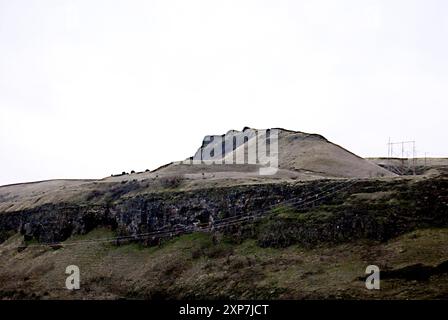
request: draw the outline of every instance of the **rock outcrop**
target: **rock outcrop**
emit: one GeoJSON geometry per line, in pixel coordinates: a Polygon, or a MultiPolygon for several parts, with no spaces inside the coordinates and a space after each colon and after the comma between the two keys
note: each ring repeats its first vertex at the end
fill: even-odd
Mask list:
{"type": "MultiPolygon", "coordinates": [[[[435,227],[448,226],[447,199],[448,181],[444,178],[434,178],[409,185],[408,181],[397,181],[383,182],[375,180],[360,180],[356,182],[346,183],[336,192],[328,192],[342,182],[333,180],[291,184],[274,184],[204,189],[185,192],[170,192],[133,196],[121,196],[113,201],[99,205],[84,205],[76,206],[65,204],[46,205],[28,210],[0,214],[0,235],[20,231],[28,240],[33,239],[49,243],[62,241],[73,235],[86,233],[95,228],[107,226],[116,231],[118,235],[149,244],[157,243],[159,237],[143,237],[139,236],[157,230],[172,230],[178,228],[187,231],[195,231],[191,227],[198,224],[207,224],[233,217],[247,217],[257,213],[266,218],[257,235],[261,246],[285,246],[297,243],[312,245],[324,242],[341,242],[362,238],[385,240],[411,230],[421,227],[435,227]]],[[[235,227],[230,226],[219,230],[241,236],[246,224],[242,223],[235,227]]]]}
{"type": "Polygon", "coordinates": [[[251,163],[250,149],[254,154],[252,164],[264,164],[259,158],[260,148],[264,148],[263,141],[267,146],[267,152],[273,151],[270,143],[271,137],[275,135],[276,143],[275,150],[279,168],[287,170],[313,173],[329,177],[351,177],[362,178],[394,176],[395,174],[367,160],[360,157],[329,141],[321,135],[288,130],[277,128],[262,130],[245,127],[242,131],[232,130],[222,135],[214,135],[205,137],[201,146],[196,152],[192,159],[197,160],[213,161],[221,160],[225,163],[234,163],[236,158],[241,158],[239,164],[242,160],[247,164],[251,163]]]}

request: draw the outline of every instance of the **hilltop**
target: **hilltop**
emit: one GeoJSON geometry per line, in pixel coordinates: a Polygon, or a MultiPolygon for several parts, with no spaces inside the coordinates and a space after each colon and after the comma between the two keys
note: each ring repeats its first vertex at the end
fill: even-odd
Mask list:
{"type": "Polygon", "coordinates": [[[139,186],[129,191],[145,193],[158,192],[166,188],[162,185],[165,180],[172,179],[183,182],[179,186],[183,190],[202,188],[213,186],[221,187],[250,184],[305,181],[329,178],[355,178],[392,177],[396,175],[372,162],[368,161],[329,141],[320,135],[282,129],[268,129],[278,131],[278,169],[274,175],[260,175],[259,168],[265,166],[261,163],[249,164],[247,158],[247,150],[257,143],[257,134],[263,130],[246,128],[241,131],[231,130],[225,134],[214,136],[206,136],[199,148],[190,159],[198,159],[205,160],[198,164],[190,164],[186,161],[173,162],[153,171],[113,176],[98,180],[56,180],[19,184],[0,187],[0,212],[9,212],[31,208],[50,203],[73,203],[77,204],[91,200],[96,193],[105,193],[115,188],[120,184],[127,181],[138,182],[139,186]],[[206,151],[211,150],[218,137],[226,141],[225,148],[221,158],[227,161],[240,151],[246,154],[246,159],[243,163],[217,164],[210,163],[210,157],[206,155],[206,151]],[[234,139],[238,142],[233,144],[234,139]]]}

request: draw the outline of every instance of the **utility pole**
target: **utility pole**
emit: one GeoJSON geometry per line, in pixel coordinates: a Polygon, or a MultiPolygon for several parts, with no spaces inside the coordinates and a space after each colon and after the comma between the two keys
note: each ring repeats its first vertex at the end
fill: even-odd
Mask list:
{"type": "Polygon", "coordinates": [[[412,163],[413,167],[413,172],[415,176],[416,173],[417,157],[416,152],[415,141],[413,141],[413,162],[412,160],[413,164],[412,163]]]}
{"type": "Polygon", "coordinates": [[[388,145],[388,158],[391,158],[391,138],[389,137],[387,145],[388,145]]]}

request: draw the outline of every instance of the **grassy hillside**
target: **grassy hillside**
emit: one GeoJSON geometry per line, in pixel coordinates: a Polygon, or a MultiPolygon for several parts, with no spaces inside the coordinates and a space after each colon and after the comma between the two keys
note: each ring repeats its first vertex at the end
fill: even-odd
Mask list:
{"type": "MultiPolygon", "coordinates": [[[[0,299],[120,299],[175,299],[179,298],[198,299],[331,299],[448,299],[448,173],[441,171],[439,175],[390,179],[368,179],[355,181],[351,186],[314,205],[303,207],[278,203],[253,223],[230,226],[213,233],[194,232],[163,240],[159,245],[146,246],[139,242],[117,242],[114,238],[119,230],[105,227],[97,227],[84,235],[73,235],[58,245],[49,246],[10,231],[0,234],[0,299]],[[381,290],[366,290],[365,285],[365,268],[373,263],[381,268],[381,290]],[[79,266],[81,273],[81,290],[71,292],[65,288],[66,267],[73,264],[79,266]]],[[[214,195],[222,195],[223,206],[228,192],[250,196],[267,188],[273,192],[277,188],[288,193],[297,189],[277,184],[270,186],[265,184],[259,187],[227,188],[193,191],[187,194],[174,190],[164,193],[179,202],[182,197],[213,200],[214,195]]],[[[324,182],[311,182],[303,185],[312,190],[319,187],[324,182]]]]}
{"type": "Polygon", "coordinates": [[[79,299],[174,299],[179,298],[200,299],[336,299],[340,298],[359,299],[448,299],[448,181],[446,172],[437,176],[400,179],[359,180],[349,188],[339,192],[324,202],[302,208],[279,204],[254,223],[228,227],[213,234],[196,232],[167,239],[155,246],[145,246],[137,242],[118,243],[113,240],[117,231],[109,228],[97,228],[86,234],[73,236],[58,245],[49,246],[32,240],[25,242],[23,235],[9,233],[1,235],[4,241],[0,245],[0,299],[36,298],[79,299]],[[365,288],[365,268],[373,263],[381,268],[381,290],[370,291],[365,288]],[[81,271],[81,290],[72,292],[65,289],[66,267],[73,264],[79,266],[81,271]]]}
{"type": "MultiPolygon", "coordinates": [[[[213,240],[209,234],[196,233],[179,237],[169,241],[158,247],[144,247],[137,244],[129,244],[118,246],[108,243],[94,243],[53,249],[44,247],[30,247],[18,253],[17,246],[21,241],[16,235],[1,245],[0,292],[1,298],[61,298],[65,299],[104,298],[152,299],[193,298],[267,299],[352,298],[357,299],[448,298],[448,275],[443,272],[434,272],[435,267],[448,260],[448,228],[413,231],[383,243],[372,241],[359,241],[332,246],[319,246],[308,249],[298,245],[289,246],[285,248],[261,248],[253,238],[237,244],[223,239],[213,240]],[[388,278],[382,280],[380,291],[369,291],[364,287],[365,269],[368,264],[378,264],[388,278]],[[65,289],[65,267],[70,264],[79,265],[81,272],[81,290],[73,292],[65,289]],[[415,272],[405,272],[408,266],[413,266],[415,272]]],[[[90,239],[113,235],[107,230],[96,230],[81,238],[90,239]]]]}

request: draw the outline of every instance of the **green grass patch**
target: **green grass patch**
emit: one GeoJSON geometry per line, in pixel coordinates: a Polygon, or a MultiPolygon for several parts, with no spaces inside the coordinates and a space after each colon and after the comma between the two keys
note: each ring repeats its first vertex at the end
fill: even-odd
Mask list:
{"type": "Polygon", "coordinates": [[[109,238],[114,238],[116,237],[116,233],[111,230],[107,228],[96,228],[85,234],[81,234],[73,235],[65,241],[68,241],[66,242],[85,240],[94,240],[99,239],[97,240],[109,238]]]}
{"type": "Polygon", "coordinates": [[[283,249],[280,249],[271,247],[267,247],[265,248],[261,247],[257,244],[257,240],[253,239],[248,239],[243,242],[239,245],[235,247],[235,254],[241,255],[244,256],[253,255],[268,256],[280,254],[282,253],[283,249]]]}
{"type": "Polygon", "coordinates": [[[162,246],[166,248],[179,249],[184,249],[191,248],[199,246],[203,247],[207,247],[212,245],[212,238],[210,234],[201,232],[196,232],[192,233],[179,236],[167,241],[162,246]]]}

